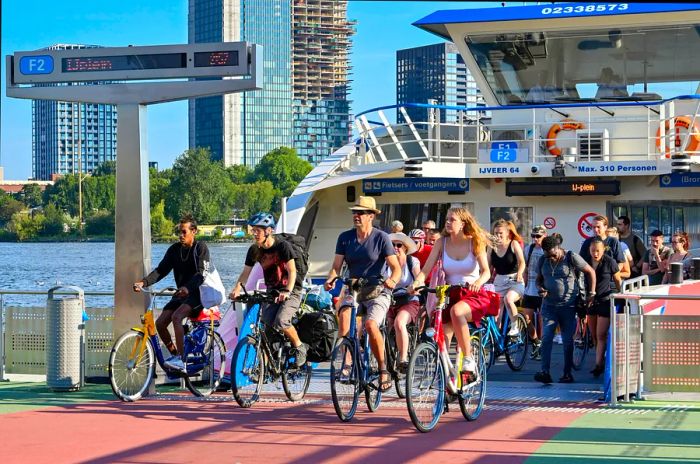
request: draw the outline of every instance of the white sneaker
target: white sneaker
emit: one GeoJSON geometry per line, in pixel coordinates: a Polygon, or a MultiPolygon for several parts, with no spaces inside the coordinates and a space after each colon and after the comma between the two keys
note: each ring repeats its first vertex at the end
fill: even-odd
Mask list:
{"type": "Polygon", "coordinates": [[[479,381],[479,375],[476,363],[472,356],[464,358],[462,367],[462,371],[460,373],[461,379],[461,388],[463,391],[468,389],[475,383],[479,381]]]}
{"type": "Polygon", "coordinates": [[[518,327],[514,324],[512,325],[511,325],[507,335],[509,336],[507,337],[516,337],[518,336],[520,332],[518,327]]]}
{"type": "Polygon", "coordinates": [[[468,357],[464,357],[462,367],[463,372],[465,370],[471,372],[476,372],[477,368],[475,360],[472,355],[468,357]]]}
{"type": "Polygon", "coordinates": [[[180,356],[176,355],[169,358],[164,362],[164,366],[172,370],[184,373],[186,373],[186,367],[180,356]]]}
{"type": "Polygon", "coordinates": [[[564,343],[563,342],[562,339],[561,334],[556,334],[553,339],[553,343],[560,344],[564,343]]]}

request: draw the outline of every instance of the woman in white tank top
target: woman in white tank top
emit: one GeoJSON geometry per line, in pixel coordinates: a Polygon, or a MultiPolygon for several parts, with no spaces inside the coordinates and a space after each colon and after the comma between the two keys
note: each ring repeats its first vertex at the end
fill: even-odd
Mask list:
{"type": "Polygon", "coordinates": [[[448,343],[451,338],[452,329],[448,323],[451,322],[455,332],[460,350],[465,354],[462,375],[466,375],[468,382],[463,382],[464,387],[477,379],[476,366],[471,351],[470,336],[468,322],[479,322],[491,302],[489,297],[481,291],[482,285],[490,279],[490,270],[487,262],[486,247],[489,242],[488,235],[465,208],[450,208],[447,213],[445,228],[440,239],[436,242],[421,272],[414,281],[414,288],[424,285],[425,277],[440,259],[446,284],[465,286],[450,289],[450,305],[444,310],[443,317],[448,343]]]}

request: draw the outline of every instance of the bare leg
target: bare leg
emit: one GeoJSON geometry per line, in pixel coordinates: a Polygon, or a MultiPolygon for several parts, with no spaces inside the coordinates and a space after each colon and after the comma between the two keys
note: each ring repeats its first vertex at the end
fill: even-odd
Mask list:
{"type": "Polygon", "coordinates": [[[380,369],[386,369],[384,346],[384,340],[378,325],[375,320],[367,319],[365,322],[365,329],[368,333],[371,350],[378,362],[380,369]]]}
{"type": "Polygon", "coordinates": [[[610,324],[610,318],[604,317],[599,317],[597,322],[597,326],[595,334],[597,339],[596,352],[596,367],[604,367],[605,354],[607,346],[607,337],[608,331],[610,324]]]}
{"type": "Polygon", "coordinates": [[[161,340],[166,347],[168,347],[172,344],[172,340],[168,327],[172,320],[173,310],[166,310],[168,311],[163,311],[156,321],[155,323],[158,334],[161,340]]]}
{"type": "Polygon", "coordinates": [[[587,317],[587,321],[590,333],[595,343],[597,344],[596,333],[597,335],[597,317],[598,316],[589,314],[587,317]]]}
{"type": "Polygon", "coordinates": [[[344,307],[339,309],[338,314],[339,332],[338,336],[341,337],[347,336],[350,326],[350,320],[351,312],[350,307],[344,307]]]}
{"type": "Polygon", "coordinates": [[[172,317],[173,329],[175,336],[175,342],[179,355],[184,355],[184,331],[182,323],[183,319],[190,316],[192,309],[188,304],[183,304],[173,312],[172,317]]]}
{"type": "Polygon", "coordinates": [[[514,322],[518,312],[517,309],[516,302],[520,299],[520,295],[516,292],[510,289],[505,296],[505,306],[509,313],[511,325],[514,322]]]}
{"type": "Polygon", "coordinates": [[[535,315],[534,309],[530,308],[522,308],[524,314],[526,318],[528,326],[528,334],[530,338],[534,341],[538,341],[538,336],[535,325],[534,321],[535,315]]]}
{"type": "Polygon", "coordinates": [[[397,348],[399,352],[399,362],[406,362],[408,359],[408,351],[409,337],[406,325],[410,322],[410,314],[406,311],[399,311],[394,321],[394,325],[397,348]]]}
{"type": "Polygon", "coordinates": [[[471,309],[467,303],[460,301],[455,304],[451,309],[451,319],[452,323],[455,328],[455,333],[457,337],[458,346],[466,358],[471,356],[471,344],[468,323],[472,319],[471,309]]]}
{"type": "Polygon", "coordinates": [[[282,330],[284,334],[291,342],[294,347],[296,347],[300,346],[302,342],[301,341],[295,328],[295,327],[291,326],[290,327],[283,329],[282,330]]]}

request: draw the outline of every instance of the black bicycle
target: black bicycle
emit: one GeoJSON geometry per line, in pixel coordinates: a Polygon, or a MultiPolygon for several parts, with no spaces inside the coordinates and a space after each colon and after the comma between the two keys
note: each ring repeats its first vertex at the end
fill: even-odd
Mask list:
{"type": "Polygon", "coordinates": [[[239,341],[234,351],[231,366],[232,392],[237,403],[244,408],[250,407],[259,399],[263,384],[274,382],[281,378],[285,394],[290,401],[299,401],[304,397],[309,387],[313,368],[308,362],[297,368],[295,358],[291,353],[292,345],[280,331],[265,326],[261,319],[263,305],[275,303],[280,292],[274,291],[265,292],[257,291],[249,293],[243,288],[244,293],[236,300],[247,304],[247,311],[257,311],[257,315],[250,334],[239,341]]]}

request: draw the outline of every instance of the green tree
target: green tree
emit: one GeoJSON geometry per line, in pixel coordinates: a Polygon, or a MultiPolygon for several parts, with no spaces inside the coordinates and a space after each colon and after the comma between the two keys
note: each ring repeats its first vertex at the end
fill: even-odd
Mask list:
{"type": "Polygon", "coordinates": [[[312,165],[308,162],[298,157],[296,150],[286,147],[279,147],[266,154],[255,168],[254,175],[254,180],[269,180],[274,185],[280,196],[289,196],[297,186],[312,169],[312,165]]]}
{"type": "Polygon", "coordinates": [[[22,189],[17,195],[18,199],[24,203],[28,208],[32,208],[37,207],[42,205],[43,201],[43,194],[42,190],[40,186],[36,184],[25,184],[22,189]]]}
{"type": "Polygon", "coordinates": [[[173,235],[174,227],[174,222],[169,219],[165,216],[165,209],[164,200],[162,200],[151,209],[150,217],[151,231],[153,238],[168,238],[173,235]]]}
{"type": "Polygon", "coordinates": [[[15,234],[19,241],[26,241],[37,237],[42,229],[45,219],[44,215],[39,213],[33,215],[20,212],[13,214],[13,215],[7,227],[8,231],[15,234]]]}
{"type": "Polygon", "coordinates": [[[215,162],[210,159],[210,150],[203,148],[188,149],[177,158],[172,168],[173,172],[172,179],[166,198],[165,210],[168,217],[175,219],[186,213],[191,213],[199,223],[203,224],[224,221],[229,217],[231,208],[233,185],[221,162],[215,162]]]}
{"type": "Polygon", "coordinates": [[[10,195],[0,191],[0,224],[4,224],[8,222],[12,219],[13,215],[25,209],[25,207],[23,203],[17,200],[10,195]]]}
{"type": "Polygon", "coordinates": [[[253,178],[253,171],[248,167],[244,165],[233,165],[226,168],[228,174],[231,180],[235,184],[242,184],[250,182],[253,178]]]}
{"type": "Polygon", "coordinates": [[[233,207],[241,217],[246,218],[258,212],[265,211],[272,211],[272,205],[276,194],[275,189],[270,181],[261,181],[250,184],[233,185],[232,189],[233,195],[233,207]]]}
{"type": "Polygon", "coordinates": [[[114,235],[115,227],[115,217],[114,212],[103,210],[102,211],[98,211],[87,218],[85,228],[85,233],[89,235],[114,235]]]}
{"type": "Polygon", "coordinates": [[[55,236],[64,234],[64,224],[68,222],[67,218],[63,211],[56,207],[53,203],[49,203],[44,208],[44,212],[45,220],[41,231],[42,235],[55,236]]]}
{"type": "Polygon", "coordinates": [[[93,176],[116,175],[116,161],[105,161],[95,168],[92,174],[93,176]]]}
{"type": "Polygon", "coordinates": [[[48,186],[44,192],[44,204],[51,203],[55,204],[58,208],[66,212],[72,216],[78,216],[78,178],[77,174],[69,174],[63,176],[55,182],[53,186],[48,186]]]}
{"type": "Polygon", "coordinates": [[[166,198],[172,178],[172,170],[169,169],[158,172],[155,168],[149,168],[149,192],[151,209],[153,208],[166,198]]]}

